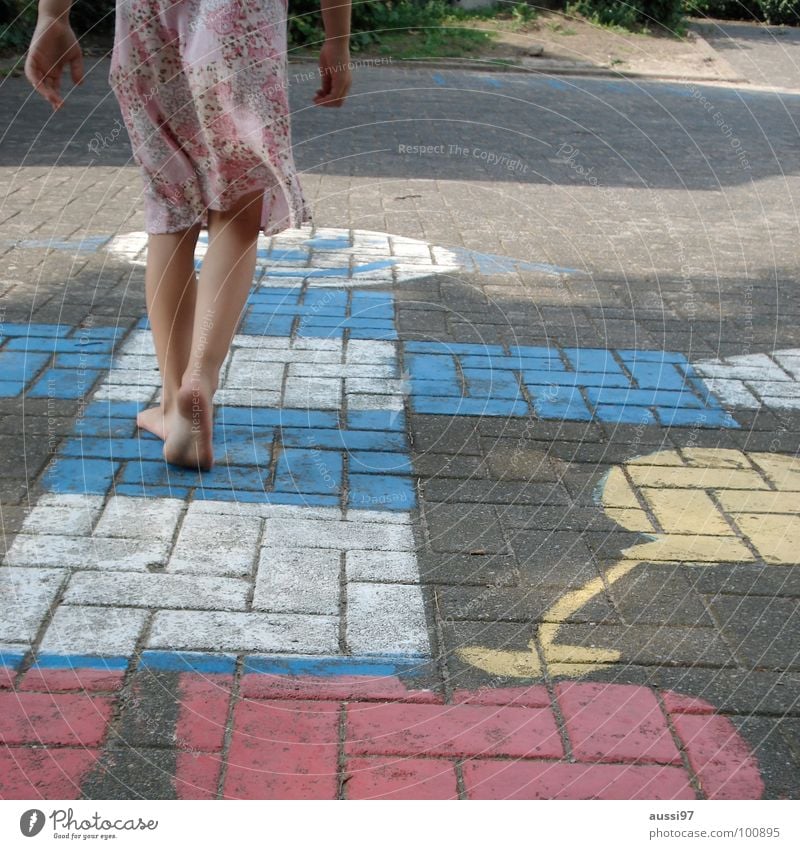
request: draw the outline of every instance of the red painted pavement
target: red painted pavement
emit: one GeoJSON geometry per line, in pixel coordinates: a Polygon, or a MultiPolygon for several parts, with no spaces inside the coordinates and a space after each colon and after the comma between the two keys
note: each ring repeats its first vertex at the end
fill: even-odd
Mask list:
{"type": "MultiPolygon", "coordinates": [[[[573,682],[556,685],[554,698],[544,685],[457,691],[447,703],[434,691],[408,688],[399,678],[244,675],[236,691],[232,676],[183,673],[177,682],[180,702],[174,735],[177,753],[174,792],[180,799],[244,798],[261,799],[460,799],[623,799],[760,798],[764,788],[754,756],[729,719],[714,712],[713,706],[693,697],[639,686],[573,682]]],[[[11,675],[0,692],[0,799],[74,799],[102,751],[112,717],[124,712],[126,695],[122,673],[44,670],[27,672],[13,691],[11,675]]]]}

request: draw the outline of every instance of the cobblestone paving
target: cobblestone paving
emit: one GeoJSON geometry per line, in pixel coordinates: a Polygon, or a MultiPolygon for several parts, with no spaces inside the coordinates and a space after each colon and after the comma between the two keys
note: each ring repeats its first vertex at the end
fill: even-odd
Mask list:
{"type": "MultiPolygon", "coordinates": [[[[264,241],[250,302],[223,377],[217,413],[218,468],[201,478],[163,465],[156,441],[135,431],[134,412],[159,396],[154,359],[143,312],[140,188],[123,138],[112,137],[115,117],[100,63],[58,126],[17,81],[3,84],[9,130],[3,144],[0,425],[4,548],[0,643],[5,666],[0,795],[58,798],[359,797],[797,797],[800,782],[798,625],[798,301],[796,289],[796,130],[778,98],[734,90],[366,68],[348,113],[295,115],[297,152],[316,211],[316,227],[264,241]],[[400,148],[418,144],[445,147],[426,156],[400,148]]],[[[300,79],[292,91],[299,105],[314,83],[300,79]]]]}

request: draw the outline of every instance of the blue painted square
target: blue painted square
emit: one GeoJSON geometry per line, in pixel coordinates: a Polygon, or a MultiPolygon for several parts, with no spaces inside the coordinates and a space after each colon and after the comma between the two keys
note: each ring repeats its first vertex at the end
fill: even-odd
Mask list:
{"type": "Polygon", "coordinates": [[[564,351],[570,363],[576,371],[581,372],[622,373],[621,365],[614,359],[612,352],[606,349],[596,348],[565,348],[564,351]]]}
{"type": "Polygon", "coordinates": [[[350,474],[411,474],[412,470],[410,459],[407,455],[380,451],[354,451],[349,454],[348,461],[350,474]]]}
{"type": "Polygon", "coordinates": [[[308,322],[302,320],[298,326],[297,333],[298,336],[309,338],[336,339],[343,339],[344,331],[343,325],[335,326],[330,326],[317,324],[312,321],[308,322]]]}
{"type": "Polygon", "coordinates": [[[417,413],[438,415],[467,416],[513,417],[524,416],[529,413],[528,404],[521,401],[477,399],[473,398],[440,398],[412,396],[411,401],[412,406],[417,413]]]}
{"type": "Polygon", "coordinates": [[[656,412],[660,421],[664,426],[697,427],[705,427],[714,428],[718,427],[733,428],[741,427],[730,414],[721,409],[678,409],[657,407],[656,412]]]}
{"type": "Polygon", "coordinates": [[[84,417],[92,417],[101,418],[105,420],[112,419],[135,419],[138,412],[147,406],[147,402],[116,401],[104,400],[90,402],[83,410],[84,417]]]}
{"type": "Polygon", "coordinates": [[[364,450],[377,450],[395,452],[401,452],[407,450],[405,434],[397,432],[375,431],[341,430],[283,429],[281,433],[283,446],[301,448],[319,448],[343,451],[364,450]]]}
{"type": "Polygon", "coordinates": [[[522,373],[523,383],[530,387],[538,386],[538,387],[551,385],[569,387],[587,386],[606,387],[630,387],[630,380],[623,374],[582,372],[582,373],[550,371],[533,371],[527,370],[522,373]]]}
{"type": "Polygon", "coordinates": [[[78,437],[67,440],[62,449],[62,455],[69,457],[86,457],[107,458],[115,460],[133,460],[131,459],[162,460],[162,444],[160,440],[117,439],[83,438],[78,437]]]}
{"type": "Polygon", "coordinates": [[[533,403],[536,414],[543,419],[585,421],[591,420],[592,414],[586,405],[580,392],[576,387],[554,386],[545,387],[541,386],[530,386],[530,391],[533,398],[533,403]]]}
{"type": "Polygon", "coordinates": [[[168,498],[168,497],[187,500],[191,491],[190,487],[172,486],[148,486],[141,484],[124,484],[120,483],[115,486],[114,491],[115,495],[143,498],[168,498]]]}
{"type": "Polygon", "coordinates": [[[245,427],[229,427],[220,429],[217,433],[215,440],[215,448],[218,463],[236,465],[268,467],[270,463],[272,443],[272,431],[268,439],[245,427]]]}
{"type": "Polygon", "coordinates": [[[363,475],[353,474],[349,478],[348,506],[355,509],[391,510],[406,511],[413,509],[417,502],[413,479],[392,475],[363,475]]]}
{"type": "Polygon", "coordinates": [[[510,348],[510,353],[515,357],[523,358],[546,359],[561,362],[561,358],[557,349],[549,346],[514,346],[510,348]]]}
{"type": "Polygon", "coordinates": [[[39,323],[33,323],[29,324],[23,323],[16,324],[12,323],[3,323],[3,335],[10,337],[64,337],[70,332],[71,328],[66,325],[59,325],[39,323]]]}
{"type": "Polygon", "coordinates": [[[113,358],[112,354],[70,353],[56,355],[53,362],[54,367],[59,368],[79,368],[103,370],[111,368],[113,363],[113,358]]]}
{"type": "Polygon", "coordinates": [[[685,364],[687,361],[685,356],[679,353],[659,350],[620,349],[616,352],[627,366],[640,362],[667,363],[685,364]]]}
{"type": "Polygon", "coordinates": [[[98,370],[60,369],[51,368],[44,371],[37,381],[28,391],[28,397],[35,398],[78,399],[83,397],[88,393],[100,374],[98,370]]]}
{"type": "Polygon", "coordinates": [[[278,426],[302,428],[338,428],[338,414],[333,412],[276,408],[257,408],[218,406],[215,411],[217,420],[225,426],[236,425],[263,427],[274,427],[278,426]]]}
{"type": "Polygon", "coordinates": [[[275,491],[283,491],[316,494],[336,494],[341,490],[343,477],[343,462],[340,452],[331,451],[286,448],[278,460],[274,487],[275,491]]]}
{"type": "Polygon", "coordinates": [[[454,358],[448,355],[414,354],[405,355],[405,365],[413,379],[442,380],[458,382],[459,380],[454,358]]]}
{"type": "Polygon", "coordinates": [[[674,363],[664,362],[640,362],[626,364],[641,389],[671,390],[682,391],[685,386],[685,378],[675,367],[674,363]]]}
{"type": "Polygon", "coordinates": [[[25,384],[23,380],[0,380],[0,397],[7,398],[11,398],[16,397],[21,394],[25,384]]]}
{"type": "Polygon", "coordinates": [[[14,352],[6,350],[0,353],[0,374],[3,380],[15,383],[27,383],[48,361],[47,353],[36,353],[14,352]]]}
{"type": "Polygon", "coordinates": [[[115,327],[75,327],[69,334],[69,338],[88,340],[114,340],[124,336],[127,332],[127,328],[119,326],[115,327]]]}
{"type": "Polygon", "coordinates": [[[522,399],[522,393],[518,378],[512,373],[498,371],[487,374],[485,370],[464,369],[464,373],[470,396],[476,397],[512,399],[522,399]]]}
{"type": "Polygon", "coordinates": [[[590,401],[594,404],[604,404],[634,406],[660,406],[678,408],[690,407],[694,408],[703,406],[703,402],[698,398],[689,392],[679,392],[654,390],[595,387],[589,387],[586,391],[590,401]]]}
{"type": "Polygon", "coordinates": [[[346,291],[334,289],[307,289],[303,301],[304,305],[330,305],[343,308],[346,308],[348,300],[348,294],[346,291]]]}
{"type": "Polygon", "coordinates": [[[466,393],[459,380],[436,380],[418,379],[413,376],[410,382],[411,396],[431,397],[435,398],[440,396],[457,398],[466,397],[466,393]]]}
{"type": "Polygon", "coordinates": [[[294,320],[293,316],[266,317],[262,315],[252,313],[247,315],[241,325],[239,332],[246,335],[269,336],[290,336],[294,320]]]}
{"type": "Polygon", "coordinates": [[[78,419],[75,424],[75,432],[79,435],[85,437],[116,438],[128,438],[134,435],[137,429],[134,419],[112,419],[104,417],[84,417],[78,419]]]}
{"type": "Polygon", "coordinates": [[[386,341],[395,341],[399,338],[397,332],[392,328],[383,329],[373,328],[364,328],[358,327],[350,329],[349,334],[351,339],[386,341]]]}
{"type": "Polygon", "coordinates": [[[621,405],[601,404],[596,407],[595,412],[596,416],[600,421],[623,424],[654,424],[656,420],[652,412],[649,408],[640,406],[627,406],[621,405]]]}
{"type": "Polygon", "coordinates": [[[374,410],[350,410],[347,414],[347,425],[349,429],[357,430],[402,432],[406,430],[405,416],[402,411],[374,410]]]}
{"type": "Polygon", "coordinates": [[[102,459],[85,459],[59,458],[48,468],[42,480],[42,484],[46,490],[57,493],[90,494],[106,494],[111,486],[120,464],[102,459]]]}

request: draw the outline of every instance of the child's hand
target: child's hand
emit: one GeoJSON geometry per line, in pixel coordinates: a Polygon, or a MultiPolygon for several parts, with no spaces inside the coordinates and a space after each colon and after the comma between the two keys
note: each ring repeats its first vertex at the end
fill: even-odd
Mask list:
{"type": "Polygon", "coordinates": [[[341,107],[352,85],[352,79],[349,50],[347,46],[339,46],[334,42],[326,40],[321,48],[319,62],[321,78],[322,82],[313,99],[315,105],[329,107],[341,107]]]}
{"type": "Polygon", "coordinates": [[[82,84],[84,75],[82,52],[77,39],[68,22],[60,18],[46,18],[39,17],[29,48],[25,64],[25,76],[37,91],[57,110],[64,104],[60,94],[61,77],[66,64],[70,66],[72,80],[74,84],[82,84]]]}

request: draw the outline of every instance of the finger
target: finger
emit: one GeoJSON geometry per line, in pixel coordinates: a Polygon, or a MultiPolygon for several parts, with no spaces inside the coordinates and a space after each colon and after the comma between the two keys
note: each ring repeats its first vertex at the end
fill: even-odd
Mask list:
{"type": "Polygon", "coordinates": [[[26,66],[25,71],[27,78],[37,92],[41,96],[49,102],[54,109],[60,108],[61,102],[57,92],[53,88],[49,77],[45,75],[40,66],[35,60],[31,60],[26,66]]]}

